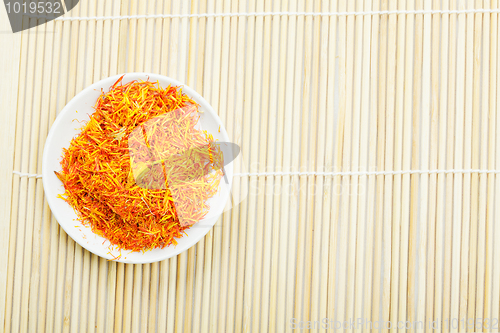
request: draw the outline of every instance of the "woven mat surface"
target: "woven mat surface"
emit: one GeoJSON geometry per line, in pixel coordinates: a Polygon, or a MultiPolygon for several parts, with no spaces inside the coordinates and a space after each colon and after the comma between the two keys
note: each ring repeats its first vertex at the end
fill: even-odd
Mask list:
{"type": "Polygon", "coordinates": [[[9,332],[281,332],[301,328],[336,331],[347,321],[347,330],[367,331],[374,327],[406,327],[413,331],[498,331],[500,308],[500,242],[500,185],[500,130],[498,1],[294,0],[200,0],[186,1],[162,0],[83,0],[61,19],[12,35],[5,12],[0,9],[0,97],[2,101],[0,128],[1,152],[0,185],[0,330],[9,332]],[[67,102],[85,87],[103,78],[126,72],[161,73],[185,83],[203,95],[219,114],[233,142],[241,146],[244,163],[235,181],[248,191],[245,200],[226,213],[199,244],[173,258],[158,263],[139,265],[118,263],[95,256],[75,243],[59,226],[49,210],[40,177],[43,148],[51,124],[67,102]]]}

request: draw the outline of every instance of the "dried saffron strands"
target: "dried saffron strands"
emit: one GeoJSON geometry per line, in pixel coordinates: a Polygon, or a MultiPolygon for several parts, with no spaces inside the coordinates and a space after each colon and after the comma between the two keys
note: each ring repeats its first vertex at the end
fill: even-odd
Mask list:
{"type": "Polygon", "coordinates": [[[183,236],[185,230],[205,216],[209,209],[206,201],[217,192],[222,173],[223,157],[220,148],[215,144],[212,136],[198,128],[198,105],[181,91],[181,87],[169,87],[165,89],[152,82],[133,82],[121,84],[122,77],[111,88],[109,92],[101,94],[95,106],[95,111],[78,136],[72,140],[68,149],[63,150],[62,171],[56,174],[63,183],[65,192],[61,197],[73,207],[82,223],[90,226],[95,233],[109,240],[111,244],[125,250],[142,251],[178,244],[175,239],[183,236]]]}

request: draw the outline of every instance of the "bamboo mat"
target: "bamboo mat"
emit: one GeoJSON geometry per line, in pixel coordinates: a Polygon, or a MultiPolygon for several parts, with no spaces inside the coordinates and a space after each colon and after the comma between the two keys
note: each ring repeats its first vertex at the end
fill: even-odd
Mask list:
{"type": "Polygon", "coordinates": [[[109,1],[83,0],[61,19],[13,35],[2,9],[0,39],[1,156],[0,179],[0,326],[6,332],[281,332],[311,326],[313,331],[325,331],[325,320],[329,330],[367,332],[391,323],[390,331],[500,331],[500,280],[500,216],[500,158],[499,109],[498,0],[334,1],[277,0],[109,1]],[[72,97],[91,83],[115,74],[135,71],[159,73],[187,83],[205,97],[219,114],[233,142],[242,147],[242,174],[233,180],[247,198],[223,215],[212,230],[195,246],[176,257],[158,263],[139,265],[116,263],[90,254],[67,236],[50,213],[39,176],[45,137],[57,114],[72,97]],[[81,19],[95,16],[107,19],[81,19]]]}

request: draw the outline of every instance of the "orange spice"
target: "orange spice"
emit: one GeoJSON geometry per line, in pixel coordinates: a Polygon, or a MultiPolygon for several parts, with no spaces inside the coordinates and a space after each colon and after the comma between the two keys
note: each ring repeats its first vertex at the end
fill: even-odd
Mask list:
{"type": "Polygon", "coordinates": [[[62,172],[55,172],[64,185],[66,191],[61,197],[73,207],[82,223],[91,227],[93,232],[109,240],[111,244],[125,250],[143,251],[177,244],[176,239],[182,237],[186,229],[204,217],[210,208],[205,200],[216,194],[222,174],[222,153],[211,135],[195,127],[199,118],[197,104],[182,92],[181,87],[160,87],[158,83],[137,81],[122,84],[122,76],[106,93],[102,92],[95,106],[95,111],[83,127],[79,135],[73,138],[68,149],[64,149],[61,164],[62,172]]]}

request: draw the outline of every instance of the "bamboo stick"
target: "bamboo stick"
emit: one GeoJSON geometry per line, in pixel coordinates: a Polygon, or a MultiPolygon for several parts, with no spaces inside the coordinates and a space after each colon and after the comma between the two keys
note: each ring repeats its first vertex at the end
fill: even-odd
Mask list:
{"type": "MultiPolygon", "coordinates": [[[[177,259],[174,258],[169,258],[169,263],[168,274],[169,272],[168,281],[168,289],[167,312],[167,332],[174,332],[175,304],[175,285],[176,281],[175,278],[177,274],[177,259]]],[[[162,278],[162,271],[160,271],[160,281],[162,278]]]]}
{"type": "MultiPolygon", "coordinates": [[[[491,20],[490,41],[491,45],[490,50],[490,80],[489,85],[490,89],[489,100],[489,121],[488,168],[494,168],[500,166],[500,154],[496,154],[496,149],[500,144],[496,129],[499,128],[500,119],[497,115],[498,107],[497,97],[500,86],[496,81],[499,76],[498,71],[500,67],[498,63],[498,40],[499,36],[498,31],[498,14],[491,14],[491,20]]],[[[488,222],[488,234],[493,230],[495,238],[500,236],[500,228],[490,221],[495,221],[494,207],[498,205],[499,196],[497,191],[500,189],[500,185],[498,176],[488,175],[487,194],[487,205],[485,218],[488,222]],[[492,203],[495,199],[495,204],[492,203]]],[[[492,316],[499,316],[500,290],[500,267],[493,265],[492,279],[493,283],[492,292],[492,316]]],[[[489,246],[493,247],[493,258],[496,259],[500,257],[500,244],[491,242],[490,238],[488,242],[489,246]]],[[[493,318],[488,318],[488,327],[486,327],[487,321],[483,320],[483,326],[492,332],[492,326],[493,318]]],[[[478,242],[485,241],[485,230],[481,230],[478,242]]],[[[498,1],[494,0],[491,3],[491,9],[498,9],[498,1]]],[[[485,262],[478,257],[479,262],[478,267],[485,262]]],[[[481,272],[478,268],[478,277],[481,272]]],[[[477,296],[480,290],[478,289],[477,296]]]]}
{"type": "MultiPolygon", "coordinates": [[[[89,253],[90,257],[90,266],[89,270],[90,278],[88,290],[89,290],[88,315],[87,323],[84,324],[80,321],[81,327],[86,328],[88,325],[88,332],[95,332],[96,328],[96,318],[97,296],[97,292],[99,272],[98,269],[99,258],[95,255],[89,253]]],[[[85,290],[83,288],[82,293],[82,299],[84,299],[84,294],[85,290]]],[[[83,300],[81,304],[85,304],[83,300]]],[[[85,271],[85,264],[84,269],[85,271]]]]}
{"type": "MultiPolygon", "coordinates": [[[[180,46],[179,44],[180,52],[180,56],[178,60],[178,72],[179,70],[178,76],[181,81],[185,82],[187,78],[187,60],[188,56],[185,54],[188,50],[187,34],[188,28],[188,18],[184,17],[179,21],[180,35],[180,46]]],[[[184,3],[180,11],[182,15],[186,16],[189,12],[189,7],[188,3],[184,3]]]]}
{"type": "MultiPolygon", "coordinates": [[[[482,288],[476,292],[481,295],[478,299],[483,302],[484,306],[481,310],[481,318],[489,318],[493,320],[498,317],[498,311],[493,312],[493,308],[498,306],[498,301],[495,305],[492,300],[497,297],[493,293],[494,284],[498,284],[498,282],[493,280],[491,274],[494,269],[493,258],[493,240],[488,236],[493,234],[495,229],[489,218],[486,222],[487,227],[486,236],[486,249],[484,264],[484,289],[482,288]],[[485,298],[482,298],[483,294],[485,298]]],[[[480,165],[483,166],[487,163],[483,158],[486,153],[486,147],[482,148],[480,165]]],[[[489,208],[484,206],[484,202],[479,202],[483,209],[481,212],[481,220],[485,219],[484,212],[489,208]]],[[[486,123],[481,130],[481,134],[486,135],[486,123]]],[[[486,142],[486,137],[481,136],[481,143],[486,142]]],[[[483,89],[483,94],[488,94],[485,86],[483,89]]],[[[482,186],[481,191],[484,187],[484,177],[482,177],[482,186]]],[[[485,96],[483,95],[483,102],[486,103],[485,96]]],[[[491,209],[489,213],[485,213],[491,217],[491,209]]],[[[485,26],[484,31],[487,31],[485,26]]],[[[492,158],[495,155],[491,155],[492,158]]],[[[485,74],[483,74],[484,79],[485,74]]]]}
{"type": "MultiPolygon", "coordinates": [[[[444,272],[443,279],[444,279],[442,324],[444,332],[448,332],[450,327],[451,307],[451,286],[452,264],[452,244],[453,222],[453,197],[454,175],[449,173],[446,177],[445,235],[444,266],[444,272]]],[[[456,68],[458,52],[456,39],[457,33],[456,29],[457,23],[457,15],[453,13],[450,17],[449,40],[450,40],[449,59],[449,68],[450,68],[448,80],[449,84],[448,95],[448,109],[447,158],[446,165],[448,169],[454,167],[454,150],[455,128],[456,83],[456,71],[451,69],[456,68]]],[[[456,9],[457,5],[455,0],[450,0],[450,9],[456,9]]]]}
{"type": "MultiPolygon", "coordinates": [[[[153,52],[152,57],[152,69],[151,69],[153,73],[160,73],[161,55],[161,46],[163,27],[163,23],[164,19],[160,18],[156,18],[152,26],[154,31],[154,35],[153,42],[154,40],[154,45],[158,45],[158,49],[153,52]]],[[[164,13],[164,2],[161,0],[156,0],[156,1],[153,13],[159,12],[164,13]]]]}
{"type": "MultiPolygon", "coordinates": [[[[352,108],[352,124],[351,153],[350,170],[355,171],[359,170],[360,121],[361,95],[362,54],[363,16],[355,17],[355,33],[354,54],[353,83],[354,81],[352,108]]],[[[351,177],[348,193],[350,197],[349,218],[349,240],[347,270],[347,305],[346,318],[354,318],[355,282],[355,272],[357,249],[357,230],[358,232],[357,219],[358,203],[359,176],[355,175],[351,177]]],[[[363,1],[357,1],[357,3],[352,2],[353,8],[359,11],[363,11],[363,1]]],[[[350,326],[346,332],[352,332],[350,326]]],[[[351,57],[348,52],[347,57],[351,57]]],[[[344,146],[344,154],[346,153],[344,146]]]]}
{"type": "MultiPolygon", "coordinates": [[[[46,200],[44,200],[44,222],[42,246],[42,258],[47,258],[42,262],[40,289],[40,297],[38,309],[37,331],[40,332],[48,331],[49,332],[53,331],[53,325],[55,301],[55,288],[57,265],[57,222],[51,216],[50,209],[46,200]]],[[[50,34],[47,35],[47,45],[53,45],[53,49],[50,47],[46,48],[46,52],[45,59],[52,59],[46,63],[59,63],[61,31],[61,24],[52,21],[47,24],[47,30],[54,31],[54,35],[50,34]]],[[[43,96],[47,100],[42,101],[42,105],[49,110],[45,125],[41,124],[41,129],[46,131],[56,118],[56,107],[57,99],[56,94],[50,94],[46,92],[43,96]]],[[[51,78],[56,76],[59,72],[59,66],[51,66],[51,71],[44,71],[44,81],[46,89],[51,89],[55,82],[51,78]]],[[[42,132],[41,137],[45,140],[46,135],[42,132]]]]}
{"type": "MultiPolygon", "coordinates": [[[[476,288],[482,295],[484,288],[484,265],[485,243],[486,197],[486,186],[487,176],[472,174],[472,185],[470,243],[469,276],[468,313],[466,317],[467,321],[467,330],[471,332],[475,331],[476,318],[476,288]],[[469,326],[469,319],[472,319],[473,327],[469,326]],[[478,215],[478,208],[480,212],[478,215]]],[[[473,109],[472,158],[472,168],[488,168],[488,162],[487,147],[488,143],[488,117],[485,109],[484,113],[479,108],[479,95],[473,109]],[[480,117],[481,119],[481,136],[479,135],[480,127],[480,117]]],[[[488,89],[489,71],[488,60],[490,56],[489,43],[486,32],[490,30],[490,24],[489,15],[484,15],[483,30],[484,37],[476,33],[477,42],[483,44],[483,56],[482,61],[483,65],[482,84],[482,106],[488,105],[488,89]]],[[[484,8],[490,8],[490,1],[484,1],[484,8]]],[[[477,16],[476,18],[476,26],[481,23],[477,16]]],[[[481,2],[476,4],[481,6],[481,2]]],[[[478,31],[481,32],[481,26],[478,31]]]]}
{"type": "MultiPolygon", "coordinates": [[[[410,175],[406,174],[402,176],[401,236],[400,248],[399,298],[398,321],[405,322],[411,318],[408,314],[408,300],[410,297],[408,288],[409,280],[408,274],[409,245],[409,233],[411,220],[410,216],[411,208],[410,204],[411,194],[411,182],[410,175]]],[[[411,132],[412,120],[412,114],[413,72],[414,36],[413,32],[415,19],[414,15],[407,16],[406,35],[405,68],[404,91],[404,100],[403,139],[402,170],[407,170],[411,168],[412,150],[411,132]]],[[[413,3],[410,2],[406,9],[410,10],[414,9],[413,3]]],[[[398,331],[403,331],[399,326],[398,331]]],[[[405,9],[404,4],[400,8],[405,9]]]]}
{"type": "MultiPolygon", "coordinates": [[[[349,52],[349,45],[348,41],[354,38],[349,32],[348,21],[354,20],[352,18],[339,17],[339,33],[340,39],[339,48],[340,53],[339,57],[344,56],[344,59],[339,59],[340,66],[339,85],[339,96],[340,94],[339,108],[346,110],[344,121],[343,150],[343,170],[349,169],[350,165],[350,149],[351,137],[350,132],[352,121],[352,112],[349,106],[353,103],[348,98],[352,84],[352,55],[353,51],[349,52]]],[[[346,293],[345,287],[346,285],[347,271],[343,269],[347,267],[347,259],[348,219],[349,195],[345,193],[349,183],[348,176],[343,176],[341,186],[342,191],[340,201],[340,233],[339,282],[338,309],[337,316],[338,320],[342,321],[346,320],[345,315],[346,293]]],[[[339,8],[340,11],[346,11],[346,3],[340,1],[339,8]]],[[[349,25],[354,26],[352,21],[349,25]]]]}
{"type": "MultiPolygon", "coordinates": [[[[120,26],[118,31],[119,33],[119,45],[118,56],[118,73],[123,73],[127,71],[127,62],[126,58],[127,52],[128,23],[128,20],[120,20],[120,26]]],[[[129,14],[129,1],[125,0],[121,0],[120,11],[120,15],[124,16],[129,14]]]]}
{"type": "MultiPolygon", "coordinates": [[[[151,39],[146,37],[147,27],[146,25],[152,24],[152,20],[144,18],[139,18],[137,21],[137,30],[136,34],[137,52],[134,66],[134,70],[139,71],[144,71],[145,67],[145,61],[147,61],[146,57],[148,52],[146,49],[146,45],[151,39]]],[[[139,2],[138,5],[136,15],[144,15],[149,14],[154,7],[154,1],[150,1],[148,2],[139,2]]]]}
{"type": "MultiPolygon", "coordinates": [[[[473,72],[473,81],[469,80],[466,83],[466,98],[464,148],[463,166],[466,168],[471,168],[471,150],[479,140],[479,109],[480,97],[479,93],[480,71],[480,61],[474,61],[473,72]]],[[[471,175],[466,173],[463,177],[463,209],[462,244],[461,277],[459,319],[463,318],[467,318],[467,296],[469,279],[468,272],[468,266],[469,262],[468,258],[469,248],[471,223],[470,212],[471,188],[471,175]]],[[[481,49],[481,17],[477,16],[475,21],[474,52],[474,58],[480,59],[481,49]]],[[[476,230],[472,237],[477,238],[477,220],[473,219],[473,223],[472,228],[476,230]]],[[[460,322],[460,330],[466,331],[465,323],[460,322]]],[[[472,249],[471,254],[475,253],[477,249],[472,249]]],[[[480,6],[482,2],[477,1],[480,6]]],[[[469,6],[474,5],[470,2],[469,6]]]]}
{"type": "MultiPolygon", "coordinates": [[[[116,286],[118,285],[119,278],[117,274],[117,264],[114,262],[109,263],[107,273],[107,280],[106,284],[108,290],[106,294],[107,306],[106,313],[108,314],[107,319],[105,322],[105,328],[107,332],[112,332],[116,324],[114,321],[115,305],[116,286]]],[[[103,326],[99,326],[99,316],[98,318],[98,330],[103,326]]]]}
{"type": "MultiPolygon", "coordinates": [[[[281,180],[281,200],[279,254],[280,259],[278,265],[278,278],[277,299],[284,300],[292,300],[293,298],[291,291],[287,292],[287,285],[292,283],[295,255],[295,251],[287,251],[287,247],[291,239],[293,243],[296,238],[296,212],[291,214],[290,200],[293,200],[295,191],[291,191],[291,176],[284,176],[281,180]],[[291,253],[291,258],[287,255],[291,253]]],[[[284,94],[285,101],[282,104],[287,113],[292,113],[284,117],[284,125],[283,145],[278,146],[278,150],[282,147],[281,159],[277,158],[277,167],[282,170],[292,170],[293,166],[291,163],[292,155],[292,133],[294,129],[298,130],[297,125],[293,128],[292,118],[296,120],[299,116],[298,110],[294,106],[292,95],[294,91],[293,84],[300,72],[295,72],[295,52],[296,48],[295,39],[297,24],[297,17],[288,17],[288,36],[286,54],[286,80],[284,94]]],[[[283,324],[287,322],[286,311],[288,302],[280,302],[278,304],[276,318],[277,330],[283,332],[288,327],[283,324]]],[[[288,9],[292,12],[297,11],[297,1],[290,1],[288,9]]],[[[288,308],[291,313],[291,303],[288,308]]]]}
{"type": "Polygon", "coordinates": [[[143,326],[147,325],[147,332],[155,332],[157,328],[156,311],[157,313],[157,303],[159,271],[159,265],[157,262],[151,264],[150,273],[150,280],[145,280],[149,285],[149,292],[148,296],[149,304],[149,310],[147,318],[143,317],[140,319],[147,323],[146,325],[144,322],[143,326]]]}
{"type": "MultiPolygon", "coordinates": [[[[379,77],[379,83],[377,113],[378,122],[377,123],[378,128],[377,147],[377,160],[376,164],[378,170],[384,170],[385,157],[385,139],[386,131],[385,127],[386,89],[386,79],[387,75],[386,71],[387,53],[387,15],[384,15],[380,20],[380,33],[378,73],[379,77]]],[[[381,319],[382,296],[382,258],[383,254],[382,250],[383,232],[383,216],[384,180],[384,176],[378,176],[377,179],[376,199],[377,205],[375,213],[375,236],[374,259],[373,286],[372,311],[372,321],[381,319]]],[[[388,10],[388,5],[387,0],[382,0],[381,5],[381,10],[388,10]]]]}
{"type": "MultiPolygon", "coordinates": [[[[95,22],[94,31],[95,44],[94,48],[95,56],[99,56],[94,60],[93,71],[91,79],[92,82],[85,82],[88,84],[95,82],[100,79],[104,78],[104,73],[109,73],[109,68],[106,68],[105,62],[109,62],[109,50],[105,46],[103,42],[103,34],[109,37],[110,31],[110,21],[100,20],[95,22]],[[101,59],[107,56],[104,61],[101,59]]],[[[101,16],[106,15],[112,15],[112,3],[97,3],[95,6],[95,10],[94,15],[101,16]]],[[[89,25],[89,31],[93,31],[92,30],[93,25],[89,25]]],[[[91,8],[94,6],[90,3],[89,7],[91,8]]]]}
{"type": "MultiPolygon", "coordinates": [[[[139,297],[141,297],[140,322],[140,332],[147,332],[148,326],[148,315],[149,311],[156,311],[156,309],[149,309],[149,296],[150,298],[149,290],[149,286],[151,282],[151,264],[142,264],[142,288],[139,297]]],[[[139,303],[138,301],[135,302],[139,303]]]]}
{"type": "MultiPolygon", "coordinates": [[[[372,171],[377,168],[377,154],[378,118],[377,114],[378,100],[377,98],[378,90],[374,88],[378,85],[378,56],[379,16],[374,16],[372,20],[371,42],[370,51],[371,56],[370,63],[370,118],[369,151],[368,162],[369,170],[372,171]]],[[[364,292],[367,297],[364,302],[363,309],[364,315],[367,321],[373,321],[372,308],[372,299],[371,297],[373,288],[372,284],[373,279],[374,237],[373,232],[376,221],[375,213],[375,198],[376,182],[377,178],[373,175],[370,175],[368,181],[367,227],[366,234],[366,245],[365,249],[366,265],[365,269],[366,275],[363,288],[364,292]]],[[[379,1],[377,0],[372,3],[372,10],[377,10],[380,6],[379,1]]],[[[362,328],[364,332],[370,332],[371,328],[366,325],[362,328]]]]}
{"type": "MultiPolygon", "coordinates": [[[[430,90],[428,88],[432,86],[431,77],[431,14],[425,14],[423,18],[423,43],[422,76],[421,80],[422,84],[422,93],[421,126],[422,130],[421,135],[421,141],[420,168],[425,170],[429,169],[429,150],[433,151],[435,149],[434,145],[430,145],[431,126],[430,121],[433,114],[431,109],[430,90]]],[[[420,239],[418,247],[418,299],[416,319],[423,322],[425,327],[426,317],[425,319],[426,291],[427,286],[426,284],[427,256],[433,257],[433,252],[428,251],[427,236],[428,223],[432,223],[432,219],[429,219],[428,203],[429,189],[429,174],[422,174],[420,178],[420,187],[421,191],[419,213],[419,233],[420,239]]],[[[424,10],[430,10],[432,6],[431,0],[426,0],[423,5],[424,10]]],[[[414,109],[418,112],[418,108],[414,109]]]]}
{"type": "MultiPolygon", "coordinates": [[[[465,14],[459,14],[459,23],[457,53],[457,71],[460,76],[457,75],[457,80],[456,87],[457,95],[456,105],[457,109],[456,116],[456,129],[455,136],[456,138],[454,164],[455,168],[462,168],[463,164],[463,144],[464,118],[465,108],[463,96],[465,95],[465,78],[469,78],[472,74],[472,62],[473,20],[473,16],[467,14],[467,29],[465,29],[465,14]],[[467,45],[465,45],[465,38],[467,38],[467,45]],[[467,56],[465,58],[465,52],[467,52],[467,56]]],[[[462,177],[458,176],[454,178],[453,209],[453,230],[452,259],[451,302],[450,320],[452,323],[456,317],[458,321],[459,311],[460,273],[460,247],[461,225],[462,193],[462,177]]],[[[450,332],[457,332],[458,327],[454,324],[450,325],[450,332]]],[[[463,3],[460,8],[463,9],[463,3]]]]}
{"type": "MultiPolygon", "coordinates": [[[[463,177],[463,211],[462,234],[462,250],[461,267],[460,305],[458,319],[467,318],[467,300],[469,278],[468,274],[469,266],[469,244],[471,237],[477,238],[477,220],[471,220],[470,214],[471,186],[471,175],[466,173],[463,177]],[[475,230],[472,236],[469,236],[471,227],[475,230]]],[[[480,61],[474,61],[473,72],[473,80],[466,81],[466,104],[463,166],[466,168],[471,168],[471,151],[478,141],[479,119],[479,110],[480,94],[479,96],[480,65],[480,61]]],[[[477,16],[475,22],[474,35],[474,57],[479,59],[481,52],[481,30],[482,22],[481,17],[477,16]]],[[[460,330],[467,330],[464,324],[460,323],[460,330]]],[[[476,249],[472,248],[471,254],[475,255],[476,249]]],[[[479,5],[481,1],[477,1],[479,5]]],[[[476,159],[474,155],[472,159],[476,159]]]]}
{"type": "Polygon", "coordinates": [[[168,278],[168,260],[163,260],[160,265],[160,284],[158,298],[158,331],[165,332],[167,328],[167,323],[165,319],[167,315],[167,300],[168,278]]]}
{"type": "MultiPolygon", "coordinates": [[[[427,245],[428,243],[427,254],[427,258],[425,312],[425,330],[430,333],[433,327],[427,324],[434,321],[434,308],[435,282],[436,244],[436,224],[439,220],[436,217],[437,203],[437,175],[432,173],[429,177],[429,184],[428,219],[427,245]]],[[[439,15],[434,14],[432,17],[432,39],[430,47],[431,67],[431,72],[430,77],[431,83],[430,88],[431,97],[430,106],[430,123],[428,124],[430,131],[429,141],[430,145],[429,169],[436,169],[438,161],[439,139],[438,135],[439,121],[439,56],[440,52],[439,43],[439,15]]],[[[439,10],[440,4],[438,1],[433,1],[432,6],[433,9],[439,10]]]]}
{"type": "MultiPolygon", "coordinates": [[[[74,94],[76,95],[84,89],[86,82],[92,79],[93,69],[93,55],[95,47],[94,48],[95,28],[93,33],[91,26],[95,24],[95,22],[89,22],[82,20],[78,25],[78,31],[74,33],[77,37],[76,51],[77,58],[73,60],[77,70],[73,75],[75,76],[75,83],[74,94]],[[91,51],[91,57],[89,57],[92,61],[88,60],[86,52],[87,50],[91,51]],[[92,43],[87,46],[87,34],[91,39],[92,43]],[[87,65],[91,66],[88,72],[85,70],[85,66],[87,61],[88,61],[87,65]],[[86,31],[88,27],[90,31],[86,31]]],[[[80,15],[84,17],[91,15],[95,15],[95,6],[89,6],[89,3],[79,5],[80,15]]],[[[74,96],[68,96],[71,98],[74,96]]]]}
{"type": "Polygon", "coordinates": [[[116,288],[115,305],[114,328],[114,332],[122,332],[123,308],[124,295],[123,290],[125,281],[125,264],[121,263],[117,263],[116,272],[116,288]]]}
{"type": "MultiPolygon", "coordinates": [[[[169,50],[170,40],[170,33],[171,19],[165,19],[163,23],[162,43],[161,62],[160,71],[163,75],[167,74],[168,65],[168,61],[171,55],[169,50]]],[[[172,12],[171,5],[171,0],[163,0],[163,9],[167,14],[172,12]]],[[[204,19],[200,19],[200,21],[202,20],[204,19]]]]}
{"type": "MultiPolygon", "coordinates": [[[[358,318],[367,319],[367,315],[364,311],[363,307],[364,291],[363,281],[367,273],[364,269],[367,262],[365,260],[367,247],[366,230],[368,229],[367,218],[368,177],[363,175],[359,177],[359,184],[356,195],[359,196],[358,212],[357,213],[358,220],[356,251],[357,254],[355,272],[355,295],[356,299],[354,303],[354,318],[358,318]]],[[[372,21],[370,17],[365,16],[363,24],[363,43],[362,50],[363,54],[362,67],[361,105],[359,151],[359,171],[369,171],[369,166],[368,156],[369,154],[370,110],[370,58],[371,42],[370,38],[372,21]]],[[[372,5],[371,1],[365,1],[363,11],[370,11],[372,5]]],[[[356,332],[362,332],[364,325],[361,327],[356,327],[356,332]]]]}
{"type": "MultiPolygon", "coordinates": [[[[346,101],[346,128],[344,134],[343,160],[344,170],[350,169],[354,171],[358,171],[359,148],[359,120],[360,104],[361,56],[360,47],[361,49],[362,17],[357,17],[349,16],[347,19],[347,40],[346,65],[347,69],[346,92],[347,96],[346,101]],[[354,46],[349,45],[352,40],[355,40],[354,46]],[[354,30],[356,33],[353,37],[354,30]]],[[[344,319],[353,318],[354,282],[354,272],[356,257],[356,218],[357,194],[351,194],[352,188],[357,188],[358,182],[358,176],[355,175],[349,178],[343,177],[342,209],[345,214],[346,222],[348,230],[347,265],[346,311],[344,319]],[[348,188],[347,193],[344,191],[348,188]]],[[[348,11],[354,11],[362,5],[360,1],[356,2],[352,1],[348,3],[348,11]]],[[[351,332],[350,328],[346,331],[351,332]]]]}
{"type": "MultiPolygon", "coordinates": [[[[395,99],[395,115],[394,122],[395,126],[394,141],[394,156],[393,169],[398,171],[402,169],[403,143],[404,97],[404,80],[405,76],[404,67],[405,29],[406,19],[405,15],[398,15],[397,20],[397,28],[396,75],[395,90],[396,88],[395,99]]],[[[395,175],[394,178],[392,205],[393,217],[392,217],[391,272],[390,317],[389,318],[392,323],[398,323],[399,278],[400,270],[400,245],[402,224],[401,208],[402,204],[401,197],[401,191],[402,175],[395,175]]],[[[398,326],[394,324],[391,328],[391,332],[397,332],[398,326]]]]}
{"type": "MultiPolygon", "coordinates": [[[[421,287],[417,278],[417,269],[421,269],[416,257],[419,253],[419,244],[417,244],[419,199],[418,196],[418,190],[419,176],[413,173],[411,176],[410,228],[408,272],[408,320],[411,322],[421,320],[419,311],[420,307],[418,303],[420,299],[420,295],[415,295],[417,286],[421,287]]],[[[413,80],[414,80],[413,91],[413,108],[412,131],[412,159],[411,169],[419,169],[420,165],[420,149],[421,143],[419,114],[426,111],[421,111],[422,79],[422,67],[423,19],[422,15],[417,15],[415,19],[415,54],[413,80]]],[[[415,5],[415,9],[419,10],[423,9],[423,0],[418,0],[415,5]]],[[[409,331],[413,333],[416,330],[414,326],[409,331]]]]}
{"type": "Polygon", "coordinates": [[[63,313],[64,291],[64,275],[66,265],[65,264],[65,260],[67,253],[67,235],[63,232],[62,228],[59,228],[59,242],[58,271],[59,269],[57,280],[60,283],[57,289],[57,294],[54,324],[54,332],[62,332],[63,317],[63,313]]]}
{"type": "MultiPolygon", "coordinates": [[[[435,280],[433,321],[435,319],[442,330],[443,316],[444,262],[444,251],[445,225],[447,220],[444,214],[445,206],[444,197],[446,190],[445,186],[446,176],[440,173],[437,177],[436,220],[435,253],[435,280]]],[[[442,169],[446,168],[446,149],[447,121],[448,108],[447,91],[448,87],[449,43],[449,14],[442,15],[441,38],[441,58],[439,75],[441,80],[439,95],[439,129],[438,168],[442,169]]],[[[449,1],[442,1],[442,10],[449,10],[449,1]]],[[[437,50],[434,46],[432,50],[437,50]]]]}
{"type": "Polygon", "coordinates": [[[51,213],[46,200],[44,200],[43,207],[43,228],[42,232],[43,236],[42,243],[42,258],[46,258],[42,263],[41,273],[40,274],[41,278],[40,287],[40,296],[37,317],[37,326],[36,330],[39,332],[46,332],[45,328],[48,321],[47,319],[49,311],[48,312],[47,306],[53,298],[54,294],[53,292],[48,298],[47,296],[53,284],[52,279],[55,283],[55,272],[53,273],[49,268],[53,262],[57,257],[51,253],[49,244],[56,243],[53,239],[52,243],[51,240],[52,227],[57,223],[55,221],[51,221],[51,213]]]}
{"type": "MultiPolygon", "coordinates": [[[[388,47],[387,80],[386,113],[385,117],[386,127],[385,157],[384,168],[392,170],[394,166],[394,134],[395,110],[396,70],[395,66],[397,61],[396,44],[397,18],[395,14],[389,15],[388,22],[388,47]],[[396,62],[392,57],[396,55],[396,62]]],[[[382,290],[382,319],[384,323],[390,320],[392,275],[391,272],[392,252],[393,235],[399,232],[396,225],[396,230],[392,230],[394,217],[393,216],[393,175],[385,177],[384,183],[383,220],[383,260],[384,264],[382,290]]],[[[397,5],[396,1],[389,1],[389,10],[397,10],[397,5]]],[[[383,331],[387,331],[385,326],[383,331]]]]}
{"type": "MultiPolygon", "coordinates": [[[[305,295],[310,288],[306,290],[305,283],[305,276],[304,272],[306,263],[305,254],[306,243],[311,244],[306,236],[306,203],[308,176],[300,176],[298,188],[300,193],[298,204],[299,208],[298,219],[297,257],[295,286],[305,286],[295,291],[295,297],[293,314],[295,318],[306,318],[303,311],[305,300],[305,295]]],[[[310,95],[309,91],[311,84],[310,72],[311,60],[311,39],[312,17],[305,17],[303,21],[299,21],[299,25],[302,24],[301,31],[303,31],[303,40],[297,43],[297,45],[302,44],[303,50],[297,51],[298,54],[302,54],[303,62],[303,83],[301,95],[302,97],[302,108],[305,109],[308,105],[307,99],[310,95]]],[[[299,165],[300,170],[308,170],[308,165],[309,121],[307,117],[312,111],[308,115],[303,115],[300,133],[301,142],[300,147],[301,154],[299,165]]],[[[298,10],[304,10],[312,4],[312,2],[299,3],[298,10]]],[[[269,71],[265,65],[264,73],[269,71]]],[[[269,57],[265,57],[264,61],[268,60],[269,57]]],[[[261,189],[259,186],[259,194],[261,189]]]]}
{"type": "MultiPolygon", "coordinates": [[[[305,109],[311,105],[311,117],[309,122],[311,125],[307,124],[309,148],[310,156],[304,155],[304,159],[309,159],[308,165],[310,170],[316,170],[317,135],[316,135],[318,123],[318,99],[313,97],[312,91],[318,91],[319,61],[318,57],[320,46],[319,35],[313,35],[313,31],[317,31],[320,26],[320,18],[311,18],[306,22],[305,57],[305,61],[308,66],[312,66],[312,70],[306,70],[305,82],[310,83],[304,87],[303,98],[303,108],[305,109]]],[[[314,193],[311,188],[314,188],[316,184],[316,178],[312,175],[307,178],[307,197],[304,210],[307,209],[306,232],[306,239],[305,241],[307,245],[305,257],[306,258],[305,269],[304,320],[308,322],[311,314],[312,278],[313,233],[314,227],[314,193]]],[[[316,12],[320,2],[315,2],[309,1],[306,5],[306,11],[313,11],[314,5],[316,5],[316,12]]],[[[304,132],[306,125],[304,123],[304,132]]]]}
{"type": "MultiPolygon", "coordinates": [[[[127,47],[129,51],[127,55],[127,71],[131,72],[134,70],[136,59],[136,53],[138,49],[138,39],[136,38],[138,22],[140,20],[129,20],[128,25],[128,37],[127,39],[128,43],[127,47]]],[[[136,0],[130,0],[128,7],[128,15],[137,15],[138,5],[139,2],[136,0]]]]}

